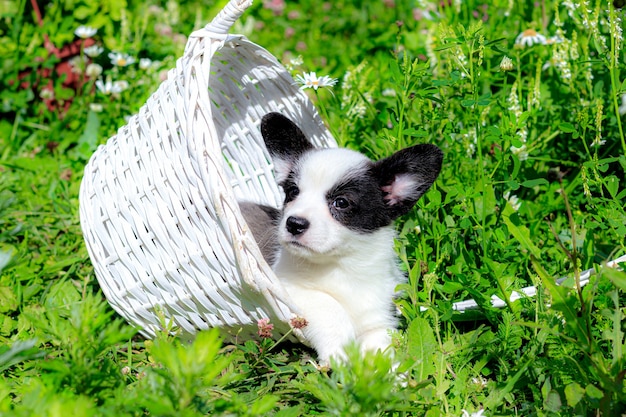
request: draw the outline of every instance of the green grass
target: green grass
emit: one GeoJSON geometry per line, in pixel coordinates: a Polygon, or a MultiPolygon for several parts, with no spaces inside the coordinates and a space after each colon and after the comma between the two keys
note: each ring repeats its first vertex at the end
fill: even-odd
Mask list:
{"type": "Polygon", "coordinates": [[[304,62],[292,72],[312,71],[340,79],[333,89],[310,94],[339,143],[378,158],[415,142],[438,144],[446,154],[441,176],[415,209],[398,223],[398,252],[409,277],[398,304],[404,322],[395,342],[404,376],[394,374],[388,357],[352,355],[352,365],[336,365],[331,372],[316,370],[304,348],[264,340],[224,346],[215,332],[202,333],[189,345],[166,333],[151,341],[140,338],[107,304],[99,288],[83,242],[78,219],[78,192],[83,168],[92,152],[137,111],[184,49],[184,36],[209,21],[225,2],[54,1],[44,8],[43,24],[39,27],[29,1],[0,2],[0,281],[0,415],[19,416],[338,415],[463,415],[463,411],[491,416],[620,415],[626,412],[625,295],[626,273],[601,267],[601,263],[626,253],[626,145],[624,133],[625,55],[620,34],[624,12],[607,2],[510,1],[475,2],[382,1],[289,2],[284,10],[274,11],[258,0],[235,27],[288,64],[299,54],[304,62]],[[89,76],[80,88],[64,86],[62,77],[42,73],[59,62],[44,49],[44,34],[58,47],[73,41],[79,24],[99,28],[94,40],[105,49],[94,61],[103,67],[102,79],[125,80],[129,85],[118,94],[104,95],[89,76]],[[126,67],[114,67],[106,55],[113,50],[154,61],[145,70],[137,62],[126,67]],[[507,300],[513,291],[534,284],[538,296],[511,302],[499,309],[491,306],[492,295],[507,300]],[[530,28],[538,31],[553,43],[515,46],[517,35],[530,28]],[[459,314],[452,303],[472,298],[480,308],[459,314]],[[47,108],[40,93],[49,82],[58,106],[47,108]],[[580,271],[591,268],[599,271],[584,288],[577,285],[580,271]],[[554,285],[556,277],[569,277],[561,286],[554,285]],[[512,60],[501,69],[504,56],[512,60]]]}

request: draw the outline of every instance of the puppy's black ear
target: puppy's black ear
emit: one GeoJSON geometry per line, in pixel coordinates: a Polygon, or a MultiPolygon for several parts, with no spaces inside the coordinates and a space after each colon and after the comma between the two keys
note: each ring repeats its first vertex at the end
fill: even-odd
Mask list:
{"type": "Polygon", "coordinates": [[[267,148],[274,163],[276,172],[278,177],[285,177],[288,175],[292,165],[302,154],[309,150],[313,149],[313,145],[308,140],[298,126],[289,119],[281,114],[273,112],[265,115],[261,122],[261,132],[267,148]]]}
{"type": "Polygon", "coordinates": [[[443,158],[443,154],[437,146],[429,144],[420,144],[399,151],[387,158],[380,160],[374,164],[374,174],[378,179],[390,217],[394,219],[399,216],[407,213],[434,182],[439,174],[443,158]]]}

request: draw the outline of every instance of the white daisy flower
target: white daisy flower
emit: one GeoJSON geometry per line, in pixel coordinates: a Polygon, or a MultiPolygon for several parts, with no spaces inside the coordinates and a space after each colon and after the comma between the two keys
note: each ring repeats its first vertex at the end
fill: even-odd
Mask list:
{"type": "Polygon", "coordinates": [[[89,26],[79,26],[74,32],[75,35],[80,38],[85,39],[93,37],[97,32],[97,29],[94,28],[89,26]]]}
{"type": "Polygon", "coordinates": [[[92,63],[87,65],[85,72],[86,75],[91,78],[95,78],[99,77],[102,73],[103,69],[101,65],[94,63],[92,63]]]}
{"type": "Polygon", "coordinates": [[[41,98],[45,100],[51,100],[55,98],[54,90],[46,87],[41,90],[39,95],[40,97],[41,98]]]}
{"type": "Polygon", "coordinates": [[[545,36],[533,29],[527,29],[518,35],[515,41],[515,46],[522,47],[529,47],[536,44],[546,44],[547,41],[545,36]]]}
{"type": "Polygon", "coordinates": [[[105,82],[101,79],[97,80],[95,84],[98,90],[105,95],[113,95],[121,93],[124,89],[124,85],[120,81],[112,82],[109,76],[105,82]]]}
{"type": "Polygon", "coordinates": [[[73,72],[77,74],[82,74],[88,59],[84,56],[83,56],[78,55],[71,58],[70,58],[68,62],[71,67],[73,72]]]}
{"type": "Polygon", "coordinates": [[[318,77],[314,71],[309,73],[305,73],[296,75],[295,80],[301,85],[301,89],[312,88],[316,90],[320,87],[331,87],[335,85],[338,80],[334,78],[327,76],[318,77]]]}
{"type": "Polygon", "coordinates": [[[97,90],[106,95],[108,95],[112,94],[113,85],[109,77],[105,83],[102,79],[97,79],[95,83],[97,90]]]}
{"type": "Polygon", "coordinates": [[[148,58],[141,58],[139,61],[139,68],[143,70],[145,70],[149,69],[152,64],[152,60],[148,58]]]}
{"type": "Polygon", "coordinates": [[[84,48],[84,53],[88,56],[92,58],[94,58],[98,56],[103,52],[103,48],[101,46],[97,45],[92,45],[92,46],[84,48]]]}
{"type": "Polygon", "coordinates": [[[130,56],[129,54],[117,52],[112,52],[108,54],[108,56],[111,60],[112,65],[120,67],[124,67],[132,64],[136,61],[134,57],[130,56]]]}
{"type": "Polygon", "coordinates": [[[114,81],[113,84],[114,88],[120,91],[120,92],[125,90],[129,88],[130,85],[129,85],[128,81],[124,80],[117,80],[119,81],[114,81]]]}
{"type": "Polygon", "coordinates": [[[103,111],[103,105],[98,103],[91,103],[89,106],[91,111],[98,113],[103,111]]]}

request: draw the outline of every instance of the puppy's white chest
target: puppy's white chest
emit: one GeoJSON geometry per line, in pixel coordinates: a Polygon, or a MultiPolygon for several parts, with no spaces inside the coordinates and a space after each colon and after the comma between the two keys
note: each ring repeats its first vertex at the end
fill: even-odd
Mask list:
{"type": "Polygon", "coordinates": [[[345,268],[314,265],[307,268],[301,266],[297,268],[279,263],[276,269],[277,275],[290,295],[298,306],[303,310],[303,314],[314,314],[313,311],[320,310],[341,308],[349,318],[357,334],[364,329],[379,326],[392,326],[395,320],[393,316],[392,301],[396,286],[400,280],[400,273],[393,263],[389,263],[383,268],[345,268]]]}

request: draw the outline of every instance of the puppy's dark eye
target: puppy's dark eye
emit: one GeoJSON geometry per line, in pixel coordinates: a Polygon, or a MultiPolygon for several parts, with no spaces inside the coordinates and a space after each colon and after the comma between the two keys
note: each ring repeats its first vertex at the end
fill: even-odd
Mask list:
{"type": "Polygon", "coordinates": [[[346,198],[342,197],[337,197],[332,203],[335,208],[342,209],[347,209],[350,205],[350,203],[346,198]]]}
{"type": "Polygon", "coordinates": [[[289,184],[284,187],[285,196],[287,201],[291,201],[295,199],[299,194],[300,190],[297,186],[293,184],[289,184]]]}

